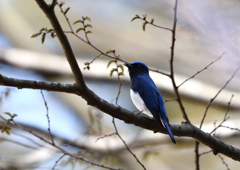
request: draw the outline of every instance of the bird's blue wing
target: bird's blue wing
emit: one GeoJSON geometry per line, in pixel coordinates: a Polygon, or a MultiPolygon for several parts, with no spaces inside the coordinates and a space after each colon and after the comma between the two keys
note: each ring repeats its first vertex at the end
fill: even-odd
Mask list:
{"type": "Polygon", "coordinates": [[[139,94],[142,98],[145,104],[154,117],[160,124],[160,125],[164,124],[164,126],[167,130],[173,142],[176,143],[169,125],[169,121],[166,112],[163,99],[158,89],[152,79],[147,75],[140,75],[142,76],[138,76],[134,81],[136,81],[135,85],[136,85],[135,89],[139,94]]]}

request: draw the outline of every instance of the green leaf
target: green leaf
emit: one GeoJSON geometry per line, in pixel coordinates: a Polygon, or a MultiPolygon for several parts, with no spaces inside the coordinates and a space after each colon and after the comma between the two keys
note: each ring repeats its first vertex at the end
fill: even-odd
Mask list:
{"type": "Polygon", "coordinates": [[[110,50],[106,52],[106,54],[113,53],[114,50],[110,50]]]}
{"type": "Polygon", "coordinates": [[[124,68],[122,64],[118,64],[117,67],[121,69],[122,73],[124,70],[124,68]]]}
{"type": "Polygon", "coordinates": [[[85,34],[91,34],[93,32],[89,30],[85,32],[87,33],[85,34]]]}
{"type": "Polygon", "coordinates": [[[154,22],[154,18],[152,18],[150,24],[153,24],[154,22]]]}
{"type": "Polygon", "coordinates": [[[115,62],[114,58],[112,61],[111,59],[108,63],[107,68],[114,62],[115,62]]]}
{"type": "Polygon", "coordinates": [[[42,28],[38,31],[41,32],[43,31],[46,30],[46,28],[42,28]]]}
{"type": "Polygon", "coordinates": [[[119,72],[121,73],[118,73],[119,76],[124,76],[124,72],[119,72]]]}
{"type": "Polygon", "coordinates": [[[11,117],[12,116],[11,113],[7,112],[5,112],[3,113],[11,117]]]}
{"type": "Polygon", "coordinates": [[[64,12],[65,16],[66,15],[70,8],[69,6],[64,12]]]}
{"type": "Polygon", "coordinates": [[[66,3],[62,2],[60,3],[60,7],[61,7],[66,3]]]}
{"type": "Polygon", "coordinates": [[[147,16],[147,14],[143,15],[143,20],[146,20],[147,16]]]}
{"type": "Polygon", "coordinates": [[[117,69],[115,68],[113,68],[110,73],[110,79],[115,71],[117,72],[117,69]]]}
{"type": "Polygon", "coordinates": [[[29,38],[34,38],[40,35],[41,34],[43,33],[41,32],[39,32],[34,34],[29,38]]]}
{"type": "Polygon", "coordinates": [[[14,113],[11,117],[13,118],[17,116],[18,115],[14,113]]]}
{"type": "Polygon", "coordinates": [[[119,76],[123,76],[124,74],[124,68],[122,64],[118,64],[117,67],[118,68],[122,69],[120,70],[122,71],[118,73],[119,76]]]}
{"type": "Polygon", "coordinates": [[[85,62],[84,65],[90,65],[90,63],[89,62],[85,62]]]}
{"type": "Polygon", "coordinates": [[[131,22],[135,20],[140,18],[137,14],[131,21],[131,22]]]}
{"type": "Polygon", "coordinates": [[[89,20],[87,21],[91,22],[91,20],[87,15],[84,19],[85,20],[89,20]]]}
{"type": "Polygon", "coordinates": [[[45,40],[46,34],[47,33],[43,33],[41,41],[42,43],[43,44],[45,40]]]}
{"type": "Polygon", "coordinates": [[[84,26],[86,27],[84,28],[90,27],[88,28],[93,28],[92,25],[88,24],[84,26]]]}
{"type": "Polygon", "coordinates": [[[145,31],[147,22],[144,22],[143,25],[143,31],[145,31]]]}
{"type": "Polygon", "coordinates": [[[77,33],[82,30],[84,30],[84,28],[79,28],[76,30],[76,34],[77,33]]]}
{"type": "Polygon", "coordinates": [[[2,129],[2,134],[4,132],[8,134],[9,136],[10,134],[10,132],[8,132],[12,129],[8,126],[6,126],[6,123],[4,126],[0,126],[1,131],[2,129]]]}
{"type": "Polygon", "coordinates": [[[53,32],[55,31],[51,28],[52,29],[47,30],[48,34],[49,32],[53,32]]]}
{"type": "Polygon", "coordinates": [[[83,23],[83,21],[82,20],[78,20],[74,22],[73,25],[77,24],[78,23],[83,23]]]}

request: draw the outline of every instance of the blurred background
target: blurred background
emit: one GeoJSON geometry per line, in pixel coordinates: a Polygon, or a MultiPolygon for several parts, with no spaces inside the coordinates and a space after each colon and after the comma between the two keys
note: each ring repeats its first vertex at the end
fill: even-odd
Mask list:
{"type": "MultiPolygon", "coordinates": [[[[239,48],[240,31],[239,10],[240,2],[235,0],[190,1],[180,0],[178,6],[174,68],[177,84],[181,84],[185,80],[201,70],[224,53],[223,57],[208,68],[180,87],[180,93],[183,99],[183,103],[190,120],[194,125],[199,126],[203,115],[209,102],[230,78],[240,63],[239,48]]],[[[127,62],[142,61],[151,68],[169,73],[169,66],[171,39],[171,32],[147,25],[145,33],[142,29],[142,21],[138,20],[130,22],[135,15],[141,16],[147,14],[147,20],[155,19],[154,23],[163,27],[172,28],[174,0],[135,1],[131,0],[114,1],[108,0],[72,0],[66,2],[63,8],[71,7],[67,14],[71,23],[87,15],[91,20],[92,32],[89,36],[91,43],[101,50],[106,51],[113,48],[127,62]]],[[[67,83],[74,83],[74,79],[58,39],[47,35],[44,44],[41,44],[41,37],[29,38],[43,27],[51,28],[49,21],[34,1],[24,0],[0,0],[0,71],[2,75],[15,78],[67,83]]],[[[69,151],[81,154],[93,161],[119,168],[134,169],[141,168],[134,158],[125,149],[121,141],[115,136],[108,137],[98,140],[99,137],[115,132],[111,117],[90,106],[80,97],[70,94],[43,91],[49,110],[51,129],[57,144],[69,151]]],[[[123,122],[116,119],[116,124],[120,134],[129,145],[148,170],[152,170],[160,167],[165,170],[178,169],[195,169],[194,146],[194,139],[176,137],[177,145],[172,144],[168,136],[163,134],[157,134],[123,122]]],[[[62,154],[33,136],[20,130],[13,128],[10,135],[0,133],[0,168],[37,169],[51,169],[62,154]]],[[[0,86],[1,102],[1,116],[5,112],[14,113],[18,115],[14,120],[48,139],[48,121],[46,115],[47,111],[40,90],[20,89],[0,86]]],[[[84,69],[84,62],[89,62],[97,56],[98,52],[69,33],[68,37],[88,86],[98,95],[109,102],[115,103],[119,85],[115,73],[112,78],[108,78],[112,67],[107,68],[108,58],[102,57],[90,64],[90,70],[84,69]]],[[[203,128],[207,132],[211,132],[223,119],[232,95],[231,109],[228,113],[229,119],[223,125],[240,129],[239,109],[240,105],[240,73],[237,74],[215,100],[209,110],[203,128]]],[[[170,79],[163,75],[151,72],[152,77],[156,83],[165,100],[175,99],[170,79]]],[[[136,110],[131,101],[129,93],[130,85],[129,77],[126,68],[118,104],[132,111],[136,110]]],[[[200,168],[205,169],[228,169],[219,156],[208,153],[200,157],[200,168]]],[[[57,165],[56,169],[101,169],[65,156],[57,165]]],[[[216,136],[225,142],[239,148],[239,132],[225,128],[221,128],[216,131],[216,136]]],[[[180,124],[184,121],[178,105],[174,100],[165,104],[171,124],[180,124]]],[[[57,6],[55,11],[62,26],[66,32],[70,30],[64,17],[57,6]]],[[[239,169],[240,163],[226,157],[222,156],[229,169],[239,169]]],[[[207,147],[200,145],[200,153],[210,151],[207,147]]],[[[75,31],[79,25],[73,25],[75,31]]],[[[83,34],[78,34],[84,38],[83,34]]]]}

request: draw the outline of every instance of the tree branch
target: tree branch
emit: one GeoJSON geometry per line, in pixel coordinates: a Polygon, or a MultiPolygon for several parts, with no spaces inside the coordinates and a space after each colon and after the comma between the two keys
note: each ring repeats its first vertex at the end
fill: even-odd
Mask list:
{"type": "MultiPolygon", "coordinates": [[[[42,89],[52,91],[57,91],[71,93],[76,94],[82,97],[86,100],[89,105],[93,106],[106,113],[127,123],[131,124],[156,132],[167,134],[166,129],[159,127],[158,123],[154,120],[136,115],[129,111],[121,107],[108,102],[98,96],[88,88],[86,91],[77,91],[73,84],[67,84],[55,83],[40,81],[23,80],[8,78],[4,76],[0,76],[0,85],[11,86],[20,88],[42,89]],[[14,85],[16,83],[20,86],[14,85]]],[[[204,144],[212,149],[214,154],[221,153],[235,160],[240,161],[240,150],[230,145],[226,144],[220,140],[209,134],[202,131],[195,126],[188,123],[182,123],[182,125],[171,125],[171,128],[174,135],[179,136],[191,137],[204,144]]]]}
{"type": "Polygon", "coordinates": [[[177,101],[182,112],[183,116],[183,117],[186,121],[190,123],[190,120],[188,118],[187,114],[186,114],[184,106],[183,106],[181,98],[179,93],[178,88],[175,81],[174,74],[174,65],[173,67],[174,59],[174,51],[175,43],[176,37],[175,39],[176,31],[177,15],[177,8],[178,0],[175,1],[174,12],[174,16],[173,27],[171,31],[172,33],[172,42],[171,49],[170,66],[170,76],[172,83],[175,94],[177,97],[177,101]]]}
{"type": "MultiPolygon", "coordinates": [[[[37,3],[42,10],[46,15],[50,22],[61,44],[68,62],[69,63],[77,84],[77,87],[82,89],[86,88],[86,85],[82,74],[75,57],[70,44],[68,40],[66,35],[65,35],[61,26],[54,12],[54,8],[52,6],[54,5],[47,5],[45,1],[43,0],[36,0],[37,3]]],[[[54,1],[53,2],[54,4],[54,1]]]]}
{"type": "Polygon", "coordinates": [[[12,78],[7,77],[0,74],[0,85],[5,86],[16,87],[19,89],[26,88],[31,89],[35,89],[51,91],[61,92],[72,93],[76,93],[77,91],[74,84],[65,84],[57,82],[38,81],[36,80],[27,80],[12,78]]]}
{"type": "MultiPolygon", "coordinates": [[[[10,86],[20,88],[43,89],[43,90],[63,92],[72,93],[80,96],[86,100],[89,105],[93,106],[106,113],[114,117],[124,121],[154,132],[159,132],[167,134],[166,129],[160,128],[158,123],[154,120],[136,115],[129,111],[119,106],[114,105],[99,97],[86,86],[84,80],[73,53],[70,44],[59,23],[54,13],[48,5],[42,0],[35,0],[47,16],[49,19],[59,39],[64,50],[66,56],[73,72],[77,85],[72,84],[50,83],[52,82],[37,81],[23,80],[10,78],[0,75],[0,84],[6,86],[10,86]]],[[[221,153],[235,160],[240,161],[240,150],[230,145],[226,144],[213,136],[209,134],[204,132],[195,126],[186,122],[179,125],[172,125],[171,128],[174,135],[179,136],[191,137],[204,144],[212,149],[214,154],[221,153]]],[[[177,0],[176,0],[175,11],[175,16],[173,30],[173,41],[171,53],[171,59],[173,62],[173,51],[175,39],[176,17],[176,12],[177,0]]],[[[178,102],[181,102],[178,92],[178,102]]],[[[184,110],[183,106],[179,103],[182,109],[184,110]]],[[[172,70],[171,74],[173,74],[173,66],[172,70]]],[[[188,121],[187,117],[184,118],[188,121]]],[[[175,92],[177,91],[175,88],[175,92]]]]}

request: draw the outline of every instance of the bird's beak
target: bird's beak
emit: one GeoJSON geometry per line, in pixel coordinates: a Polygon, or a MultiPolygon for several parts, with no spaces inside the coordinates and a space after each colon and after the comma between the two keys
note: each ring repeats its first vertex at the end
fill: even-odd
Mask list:
{"type": "Polygon", "coordinates": [[[129,68],[130,66],[131,68],[131,64],[127,62],[125,62],[124,65],[129,68]]]}

